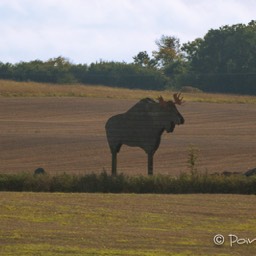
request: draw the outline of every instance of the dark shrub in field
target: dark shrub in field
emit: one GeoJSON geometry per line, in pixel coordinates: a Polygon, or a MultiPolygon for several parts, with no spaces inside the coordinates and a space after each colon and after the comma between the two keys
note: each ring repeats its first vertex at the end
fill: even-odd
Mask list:
{"type": "Polygon", "coordinates": [[[143,175],[131,176],[120,174],[116,176],[112,176],[104,172],[97,174],[87,174],[83,175],[63,174],[53,176],[47,175],[35,175],[26,173],[16,174],[0,174],[0,191],[23,191],[46,192],[84,192],[119,193],[163,193],[167,194],[172,193],[222,193],[245,194],[256,194],[256,177],[247,177],[243,175],[232,175],[228,176],[216,175],[209,175],[206,173],[202,173],[195,171],[191,173],[183,173],[176,177],[168,175],[142,176],[143,175]]]}

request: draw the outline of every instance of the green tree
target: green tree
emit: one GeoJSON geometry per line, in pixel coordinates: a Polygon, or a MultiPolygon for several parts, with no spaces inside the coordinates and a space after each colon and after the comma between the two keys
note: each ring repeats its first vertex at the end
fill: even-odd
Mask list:
{"type": "Polygon", "coordinates": [[[134,63],[139,65],[143,67],[152,67],[152,68],[156,66],[157,64],[157,62],[154,58],[150,58],[150,57],[146,51],[141,51],[143,52],[140,52],[135,56],[132,58],[134,59],[134,63]]]}
{"type": "Polygon", "coordinates": [[[137,64],[131,64],[116,62],[102,62],[98,63],[93,63],[88,67],[88,71],[84,80],[88,83],[95,84],[100,84],[119,87],[132,88],[159,90],[164,89],[168,83],[168,79],[158,70],[153,68],[144,67],[137,64]]]}
{"type": "Polygon", "coordinates": [[[181,50],[181,47],[179,39],[173,36],[162,35],[160,39],[155,41],[158,48],[157,50],[152,52],[153,59],[152,57],[151,59],[146,51],[139,52],[134,58],[134,63],[143,67],[149,67],[157,69],[159,73],[166,77],[167,82],[166,86],[174,88],[180,88],[183,84],[183,77],[186,72],[188,67],[187,62],[181,50]]]}
{"type": "Polygon", "coordinates": [[[51,59],[49,59],[46,63],[47,67],[48,66],[52,73],[52,78],[54,82],[59,83],[75,83],[78,81],[72,73],[72,68],[73,64],[67,58],[60,56],[59,57],[51,59]]]}
{"type": "Polygon", "coordinates": [[[0,78],[3,79],[12,79],[13,75],[13,65],[10,63],[4,63],[0,62],[0,78]]]}
{"type": "Polygon", "coordinates": [[[170,86],[177,89],[183,86],[184,85],[183,81],[183,77],[186,72],[188,67],[187,62],[183,53],[181,49],[181,47],[179,39],[173,36],[168,36],[162,35],[162,37],[158,40],[156,40],[156,45],[158,46],[158,50],[153,52],[153,55],[158,63],[159,68],[161,69],[163,73],[167,76],[170,81],[170,86]]]}
{"type": "Polygon", "coordinates": [[[190,75],[191,81],[204,90],[209,91],[241,93],[252,93],[256,94],[256,87],[255,83],[256,77],[256,21],[251,21],[248,25],[242,24],[238,24],[230,26],[224,26],[217,29],[210,29],[203,39],[197,39],[194,41],[183,45],[182,50],[186,52],[186,57],[190,64],[190,75]]]}
{"type": "Polygon", "coordinates": [[[160,67],[164,67],[178,60],[182,57],[181,54],[180,47],[180,43],[179,39],[173,36],[168,36],[162,35],[160,39],[158,40],[156,40],[156,44],[158,47],[158,51],[153,51],[153,55],[157,62],[160,67]]]}
{"type": "Polygon", "coordinates": [[[184,57],[189,61],[191,61],[197,59],[198,56],[197,55],[200,47],[204,39],[198,38],[191,42],[185,43],[184,43],[181,48],[181,49],[184,53],[184,57]]]}

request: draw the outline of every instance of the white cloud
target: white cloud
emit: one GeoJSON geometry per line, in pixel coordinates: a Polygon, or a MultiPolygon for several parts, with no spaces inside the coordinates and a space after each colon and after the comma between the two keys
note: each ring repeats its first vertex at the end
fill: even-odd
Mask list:
{"type": "Polygon", "coordinates": [[[140,51],[147,50],[150,54],[156,47],[154,41],[163,34],[177,36],[183,43],[205,35],[210,28],[217,28],[225,24],[247,23],[255,17],[256,1],[252,0],[218,0],[214,1],[208,0],[119,0],[46,0],[42,1],[26,0],[0,0],[0,61],[5,61],[17,62],[21,60],[28,61],[34,59],[46,59],[60,55],[68,57],[75,62],[87,63],[94,62],[100,59],[120,61],[132,61],[132,57],[140,51]]]}

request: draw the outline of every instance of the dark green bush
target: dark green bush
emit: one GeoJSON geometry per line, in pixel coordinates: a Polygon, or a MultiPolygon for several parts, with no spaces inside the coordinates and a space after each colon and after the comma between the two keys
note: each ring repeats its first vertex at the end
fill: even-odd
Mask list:
{"type": "Polygon", "coordinates": [[[221,193],[244,194],[256,194],[256,177],[248,177],[241,175],[232,175],[228,176],[220,175],[211,175],[195,171],[190,173],[182,173],[177,177],[166,175],[145,176],[139,175],[133,176],[129,176],[122,174],[116,176],[112,176],[105,172],[98,174],[75,175],[66,173],[53,176],[49,175],[35,175],[27,173],[15,174],[0,174],[0,191],[22,191],[45,192],[84,192],[119,193],[163,193],[167,194],[171,193],[175,194],[180,193],[221,193]]]}

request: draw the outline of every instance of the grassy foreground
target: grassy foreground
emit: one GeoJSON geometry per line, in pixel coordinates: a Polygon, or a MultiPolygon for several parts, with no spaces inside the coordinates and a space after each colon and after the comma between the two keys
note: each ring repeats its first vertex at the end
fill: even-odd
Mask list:
{"type": "Polygon", "coordinates": [[[253,214],[256,210],[256,196],[224,195],[161,195],[113,194],[74,194],[52,193],[18,193],[0,192],[0,199],[0,246],[0,255],[16,255],[23,256],[42,255],[46,256],[55,255],[132,255],[143,256],[164,255],[255,255],[256,242],[249,244],[245,242],[254,239],[256,235],[256,220],[253,214]],[[214,245],[213,239],[216,234],[222,234],[226,240],[222,246],[214,245]],[[239,240],[233,239],[232,247],[229,235],[235,235],[239,240]]]}
{"type": "MultiPolygon", "coordinates": [[[[29,82],[18,82],[6,80],[0,80],[0,97],[80,97],[103,98],[130,99],[140,99],[146,97],[158,98],[161,95],[167,99],[171,97],[172,92],[166,91],[135,90],[102,86],[90,85],[62,85],[41,83],[29,82]]],[[[256,96],[248,96],[220,94],[196,93],[183,93],[185,100],[189,102],[200,102],[223,103],[252,103],[256,104],[256,96]]]]}

